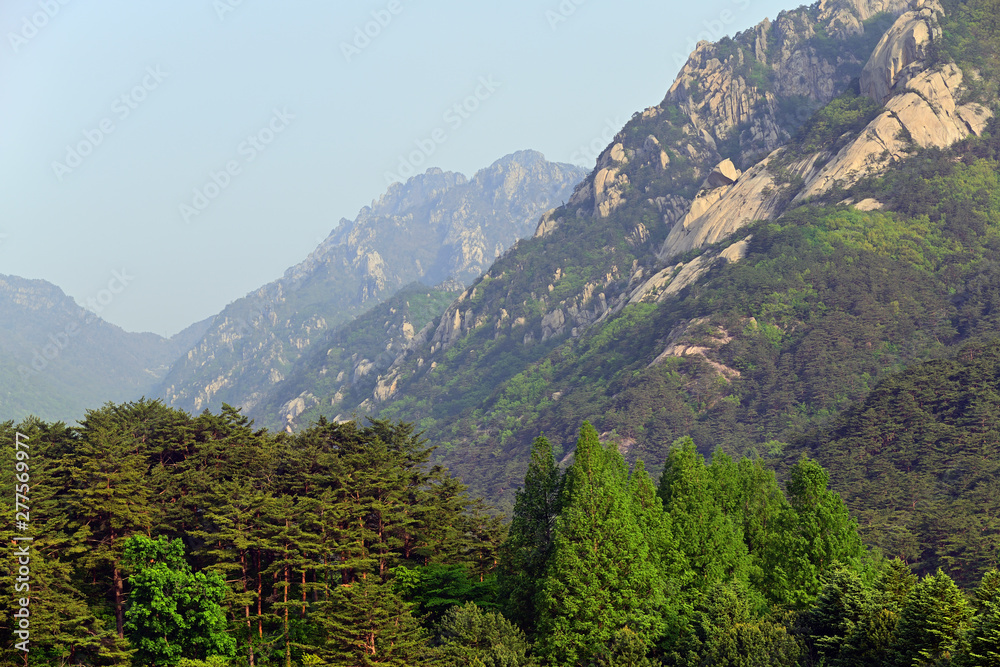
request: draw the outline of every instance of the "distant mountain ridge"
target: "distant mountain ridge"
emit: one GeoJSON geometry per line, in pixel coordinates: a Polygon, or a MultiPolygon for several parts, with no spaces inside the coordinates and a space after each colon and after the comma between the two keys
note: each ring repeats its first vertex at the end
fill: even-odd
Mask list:
{"type": "Polygon", "coordinates": [[[482,274],[497,256],[516,241],[531,234],[542,212],[568,199],[586,170],[572,165],[549,163],[536,151],[522,151],[506,156],[469,178],[434,168],[403,183],[393,183],[377,201],[362,209],[354,221],[344,220],[304,261],[286,271],[283,277],[230,304],[216,317],[203,339],[169,373],[160,390],[169,405],[196,412],[208,408],[219,409],[223,402],[251,411],[273,385],[283,380],[296,360],[327,332],[352,319],[415,280],[431,286],[450,280],[466,285],[482,274]]]}
{"type": "Polygon", "coordinates": [[[107,401],[133,400],[145,395],[152,395],[170,366],[202,336],[208,324],[207,320],[193,325],[169,339],[150,333],[130,333],[101,319],[98,315],[81,307],[58,287],[45,281],[0,274],[0,421],[17,420],[31,415],[50,420],[72,421],[107,401]]]}
{"type": "MultiPolygon", "coordinates": [[[[314,396],[314,407],[288,422],[297,429],[319,415],[346,418],[354,414],[415,422],[438,446],[437,459],[502,508],[509,509],[532,439],[543,433],[557,443],[572,443],[582,421],[589,420],[631,459],[641,457],[655,470],[673,439],[690,434],[705,454],[720,446],[734,455],[772,448],[863,397],[873,381],[991,328],[981,315],[962,315],[955,304],[987,298],[965,294],[968,278],[995,268],[977,267],[993,237],[991,200],[993,164],[973,164],[978,155],[995,161],[990,131],[997,104],[993,45],[977,36],[962,3],[927,0],[822,0],[713,44],[700,43],[660,104],[636,113],[614,137],[568,202],[542,215],[534,236],[508,251],[426,328],[359,382],[297,384],[285,400],[314,396]]],[[[971,283],[993,289],[992,276],[971,283]]]]}

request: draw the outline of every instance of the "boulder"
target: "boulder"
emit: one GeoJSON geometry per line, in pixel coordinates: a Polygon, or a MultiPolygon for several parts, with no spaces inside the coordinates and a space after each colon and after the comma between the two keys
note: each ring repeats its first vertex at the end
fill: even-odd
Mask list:
{"type": "Polygon", "coordinates": [[[731,159],[726,159],[718,164],[709,175],[702,186],[703,189],[711,189],[731,185],[735,183],[742,174],[742,172],[736,168],[731,159]]]}

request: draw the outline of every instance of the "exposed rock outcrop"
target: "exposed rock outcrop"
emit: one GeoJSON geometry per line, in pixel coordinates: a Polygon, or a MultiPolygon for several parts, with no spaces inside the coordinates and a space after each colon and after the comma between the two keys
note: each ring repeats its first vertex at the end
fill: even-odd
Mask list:
{"type": "MultiPolygon", "coordinates": [[[[863,177],[883,171],[889,164],[910,154],[914,146],[945,148],[971,134],[982,134],[992,113],[978,103],[959,104],[963,90],[963,73],[953,62],[926,70],[930,44],[942,34],[937,17],[942,10],[937,0],[918,0],[914,9],[901,15],[882,38],[863,69],[862,92],[885,104],[884,110],[855,138],[833,155],[822,151],[783,165],[784,178],[779,181],[776,171],[768,167],[773,162],[782,162],[783,148],[775,151],[739,176],[724,172],[724,162],[715,168],[683,218],[672,226],[658,256],[662,260],[717,241],[755,220],[776,218],[787,206],[827,192],[834,186],[849,187],[863,177]],[[802,185],[793,199],[789,190],[793,178],[802,185]]],[[[841,3],[836,11],[859,17],[877,9],[898,8],[898,4],[870,2],[851,8],[841,3]]],[[[827,10],[833,11],[834,3],[828,3],[827,10]]]]}
{"type": "Polygon", "coordinates": [[[556,218],[556,213],[558,209],[552,209],[543,214],[533,236],[536,238],[548,236],[556,230],[561,222],[563,218],[556,218]]]}
{"type": "Polygon", "coordinates": [[[827,33],[839,38],[862,33],[864,29],[863,22],[879,14],[885,13],[898,14],[908,8],[911,0],[821,0],[819,4],[819,19],[828,25],[827,33]]]}
{"type": "Polygon", "coordinates": [[[844,147],[796,197],[795,202],[824,193],[836,184],[846,187],[854,184],[864,175],[882,172],[889,164],[910,154],[913,146],[945,148],[971,134],[981,135],[993,113],[978,103],[957,104],[961,96],[963,73],[955,64],[948,63],[932,71],[921,72],[906,80],[902,91],[889,99],[884,112],[871,122],[854,142],[844,147]]]}
{"type": "Polygon", "coordinates": [[[919,9],[904,13],[883,36],[863,69],[860,80],[861,93],[884,105],[897,85],[905,84],[910,77],[922,70],[932,42],[941,36],[937,15],[944,12],[937,0],[931,0],[919,9]]]}
{"type": "MultiPolygon", "coordinates": [[[[779,152],[763,160],[736,179],[732,184],[702,191],[692,204],[686,216],[673,226],[659,252],[661,260],[716,242],[756,220],[770,219],[780,212],[782,201],[788,198],[783,192],[789,185],[777,183],[775,176],[768,168],[770,162],[779,152]]],[[[815,158],[790,165],[789,171],[793,173],[808,173],[815,158]]]]}
{"type": "MultiPolygon", "coordinates": [[[[688,58],[661,104],[634,115],[633,120],[643,126],[619,133],[597,161],[597,168],[568,202],[577,212],[604,218],[623,205],[634,203],[635,169],[652,166],[655,172],[670,172],[679,158],[695,179],[717,178],[709,166],[730,155],[733,170],[749,168],[786,143],[810,111],[827,103],[844,90],[853,77],[859,76],[870,53],[831,49],[825,46],[830,38],[844,40],[865,32],[864,22],[882,13],[897,16],[909,7],[907,0],[823,0],[818,7],[818,22],[813,9],[802,8],[782,13],[772,22],[767,20],[730,40],[715,44],[700,42],[688,58]],[[797,121],[789,117],[787,100],[795,99],[797,121]],[[663,129],[651,134],[648,129],[663,129]]],[[[711,192],[714,188],[733,184],[739,179],[730,175],[727,180],[716,180],[707,185],[712,202],[696,201],[695,207],[722,202],[726,193],[711,192]]],[[[551,218],[538,228],[541,236],[556,226],[551,218]]],[[[760,189],[775,190],[775,185],[756,182],[760,189]]],[[[746,213],[759,218],[767,210],[746,213]]],[[[699,215],[688,217],[687,228],[699,215]]]]}
{"type": "Polygon", "coordinates": [[[734,243],[725,249],[720,253],[720,257],[729,263],[736,263],[744,259],[748,253],[749,243],[752,239],[752,235],[738,242],[734,243]]]}
{"type": "Polygon", "coordinates": [[[739,178],[742,172],[735,167],[731,159],[726,159],[718,164],[709,175],[702,187],[705,189],[718,188],[734,184],[739,178]]]}
{"type": "Polygon", "coordinates": [[[731,341],[732,337],[725,329],[709,327],[709,318],[697,318],[677,326],[670,332],[664,350],[648,366],[653,366],[663,363],[670,357],[699,358],[709,365],[721,376],[728,380],[740,377],[740,372],[711,358],[714,352],[731,341]]]}

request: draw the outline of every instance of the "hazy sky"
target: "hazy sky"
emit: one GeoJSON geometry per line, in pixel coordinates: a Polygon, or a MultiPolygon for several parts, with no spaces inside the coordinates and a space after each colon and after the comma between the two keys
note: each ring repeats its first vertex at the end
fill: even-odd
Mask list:
{"type": "Polygon", "coordinates": [[[353,2],[306,0],[1,0],[0,23],[0,273],[52,281],[83,305],[121,275],[128,284],[99,314],[126,329],[170,335],[275,278],[304,258],[337,224],[380,196],[390,178],[434,166],[470,175],[510,152],[531,148],[551,159],[592,167],[597,153],[634,112],[659,103],[696,41],[736,33],[795,4],[776,0],[704,0],[697,2],[626,0],[386,0],[353,2]]]}

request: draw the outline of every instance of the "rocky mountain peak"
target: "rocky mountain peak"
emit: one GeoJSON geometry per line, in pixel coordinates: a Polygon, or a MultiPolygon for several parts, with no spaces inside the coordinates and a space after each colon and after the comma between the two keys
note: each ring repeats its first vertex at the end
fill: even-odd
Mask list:
{"type": "MultiPolygon", "coordinates": [[[[569,204],[579,215],[588,214],[604,218],[630,202],[643,200],[634,194],[636,171],[650,168],[662,185],[670,184],[670,202],[662,214],[669,227],[686,216],[677,210],[690,206],[702,183],[722,160],[730,159],[746,180],[752,166],[790,141],[811,114],[845,91],[861,73],[879,39],[899,14],[912,7],[907,0],[826,0],[816,5],[780,13],[774,22],[766,19],[754,27],[715,43],[699,42],[660,104],[637,114],[600,156],[595,170],[574,194],[569,204]]],[[[770,215],[778,210],[756,191],[740,194],[757,215],[770,215]]],[[[563,216],[557,212],[545,217],[537,232],[541,236],[554,230],[563,216]]],[[[756,188],[775,190],[767,177],[756,173],[756,188]]],[[[686,243],[701,243],[692,237],[686,243]]]]}
{"type": "MultiPolygon", "coordinates": [[[[789,206],[826,193],[836,186],[849,187],[866,175],[880,173],[892,163],[909,155],[915,147],[947,147],[971,134],[981,135],[992,112],[976,102],[963,103],[963,71],[952,62],[931,66],[931,45],[943,34],[938,20],[944,13],[938,0],[917,0],[898,17],[878,41],[861,71],[860,92],[884,107],[863,130],[836,151],[823,150],[796,154],[781,146],[736,178],[719,179],[717,166],[682,217],[676,216],[661,250],[661,261],[667,261],[673,256],[722,239],[752,221],[777,217],[789,206]]],[[[863,17],[900,8],[898,2],[844,2],[821,4],[821,16],[836,23],[842,16],[863,17]]],[[[789,21],[789,14],[781,15],[776,24],[789,21]]]]}
{"type": "Polygon", "coordinates": [[[819,5],[819,23],[827,24],[827,33],[840,38],[864,32],[863,22],[883,13],[897,15],[909,8],[911,4],[910,0],[820,0],[819,5]]]}
{"type": "Polygon", "coordinates": [[[521,151],[498,160],[469,179],[461,174],[433,168],[402,183],[393,183],[381,197],[361,209],[353,221],[345,220],[302,262],[288,270],[281,279],[264,286],[230,305],[218,316],[206,336],[168,375],[163,393],[171,405],[197,411],[227,403],[251,409],[271,386],[282,381],[294,362],[321,336],[416,281],[435,286],[452,277],[466,285],[483,273],[494,259],[520,238],[530,235],[542,213],[567,198],[586,171],[579,167],[548,162],[536,151],[521,151]]]}
{"type": "Polygon", "coordinates": [[[924,61],[929,57],[929,48],[933,41],[940,38],[942,32],[937,17],[944,12],[938,0],[918,0],[914,9],[905,12],[883,36],[863,69],[860,80],[861,92],[881,104],[886,102],[896,87],[905,85],[907,81],[925,68],[924,61]]]}

